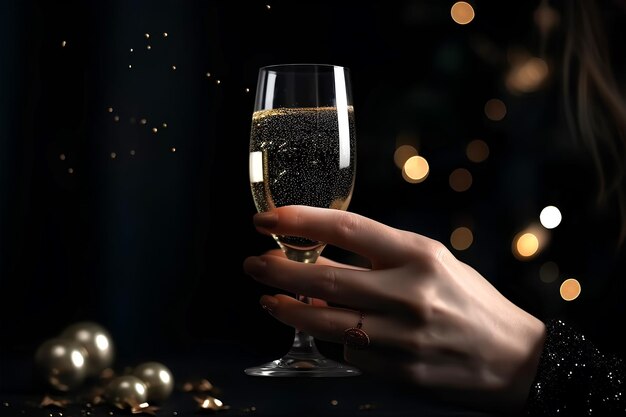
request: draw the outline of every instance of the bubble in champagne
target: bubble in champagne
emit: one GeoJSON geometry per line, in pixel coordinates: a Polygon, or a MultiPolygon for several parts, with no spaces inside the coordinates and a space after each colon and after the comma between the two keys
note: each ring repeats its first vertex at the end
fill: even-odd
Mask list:
{"type": "MultiPolygon", "coordinates": [[[[340,129],[337,107],[321,107],[319,108],[286,108],[257,111],[253,115],[250,146],[250,176],[252,191],[257,210],[261,212],[288,205],[304,205],[345,210],[350,202],[354,183],[355,171],[355,138],[354,115],[352,107],[348,107],[348,129],[340,129]],[[343,137],[345,131],[349,132],[348,137],[343,137]]],[[[312,249],[321,243],[299,237],[277,236],[280,244],[300,249],[312,249]]]]}

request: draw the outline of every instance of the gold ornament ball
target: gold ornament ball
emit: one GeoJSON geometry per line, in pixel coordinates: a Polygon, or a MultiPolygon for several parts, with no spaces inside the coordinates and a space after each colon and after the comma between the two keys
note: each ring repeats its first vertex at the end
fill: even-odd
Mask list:
{"type": "Polygon", "coordinates": [[[147,388],[143,381],[135,376],[129,375],[114,378],[107,386],[105,390],[105,397],[109,403],[119,408],[135,407],[147,401],[147,388]]]}
{"type": "Polygon", "coordinates": [[[73,390],[82,384],[87,375],[87,353],[83,346],[77,342],[72,340],[61,338],[54,338],[46,341],[38,348],[35,354],[35,363],[39,374],[45,382],[55,389],[65,392],[73,390]]]}
{"type": "Polygon", "coordinates": [[[114,358],[114,346],[110,334],[100,325],[94,322],[85,321],[73,324],[68,327],[62,332],[61,337],[74,340],[81,344],[88,353],[87,368],[88,376],[96,376],[103,370],[112,365],[114,358]]]}
{"type": "Polygon", "coordinates": [[[164,365],[158,362],[147,362],[139,365],[133,370],[133,375],[141,379],[145,384],[148,390],[148,401],[155,401],[159,402],[164,401],[169,397],[173,390],[174,386],[173,376],[170,370],[164,365]]]}

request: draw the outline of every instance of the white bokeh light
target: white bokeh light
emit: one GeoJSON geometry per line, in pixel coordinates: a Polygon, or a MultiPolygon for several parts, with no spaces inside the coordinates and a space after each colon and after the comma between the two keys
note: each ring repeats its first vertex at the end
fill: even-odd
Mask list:
{"type": "Polygon", "coordinates": [[[540,221],[543,226],[547,229],[553,229],[557,227],[561,223],[562,217],[560,210],[554,206],[547,206],[541,211],[540,216],[540,221]]]}

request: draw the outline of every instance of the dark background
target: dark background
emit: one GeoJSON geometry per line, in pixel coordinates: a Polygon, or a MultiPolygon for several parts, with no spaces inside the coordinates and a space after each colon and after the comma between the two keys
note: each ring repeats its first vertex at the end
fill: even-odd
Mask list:
{"type": "MultiPolygon", "coordinates": [[[[571,135],[563,122],[558,61],[562,47],[558,33],[545,40],[532,20],[539,2],[473,2],[477,18],[464,27],[450,20],[451,3],[435,0],[390,2],[232,1],[8,1],[1,2],[0,125],[0,328],[2,357],[30,356],[39,344],[75,321],[89,319],[103,324],[112,334],[121,358],[141,360],[167,354],[200,351],[215,341],[232,341],[273,358],[286,351],[293,333],[258,308],[259,295],[271,292],[242,273],[243,258],[276,247],[272,239],[256,234],[251,221],[255,211],[248,184],[248,134],[258,68],[264,65],[295,62],[331,63],[351,68],[358,140],[357,182],[350,210],[439,240],[450,246],[450,233],[458,226],[471,226],[475,241],[467,251],[453,251],[457,257],[475,267],[511,300],[541,318],[564,317],[587,333],[605,350],[623,352],[614,325],[624,320],[624,248],[617,245],[618,211],[616,205],[597,206],[597,178],[590,158],[571,135]],[[513,236],[536,220],[544,205],[559,206],[564,222],[550,233],[550,242],[534,259],[520,262],[510,253],[513,236]],[[543,57],[550,66],[549,77],[539,90],[526,94],[514,94],[504,85],[512,49],[543,57]],[[412,142],[430,162],[430,176],[421,184],[407,184],[392,160],[397,145],[412,142]],[[461,166],[473,174],[473,187],[460,194],[447,185],[450,173],[461,166]],[[481,164],[471,163],[465,155],[466,144],[476,138],[488,143],[491,156],[481,164]],[[576,301],[564,302],[559,295],[559,283],[572,276],[581,281],[582,293],[576,301]],[[484,103],[493,97],[504,101],[509,112],[501,122],[485,118],[484,103]],[[550,284],[539,281],[539,267],[549,260],[559,264],[559,278],[550,284]]],[[[623,10],[619,2],[600,1],[614,39],[624,39],[623,10]]],[[[349,262],[351,255],[329,247],[324,254],[349,262]]],[[[321,344],[327,355],[339,355],[338,347],[321,344]]]]}

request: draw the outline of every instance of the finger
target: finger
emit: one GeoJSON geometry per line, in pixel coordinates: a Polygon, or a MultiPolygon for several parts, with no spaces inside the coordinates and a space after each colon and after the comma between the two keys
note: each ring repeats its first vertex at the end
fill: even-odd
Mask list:
{"type": "Polygon", "coordinates": [[[368,310],[397,311],[405,307],[406,303],[398,303],[399,297],[394,293],[401,291],[396,287],[403,284],[395,278],[394,270],[368,271],[340,268],[314,264],[307,264],[295,262],[275,256],[248,257],[244,262],[244,271],[263,284],[279,288],[289,292],[319,299],[357,309],[368,310]]]}
{"type": "MultiPolygon", "coordinates": [[[[325,265],[344,268],[350,269],[361,270],[365,271],[369,269],[342,263],[334,261],[330,259],[320,256],[315,263],[319,265],[325,265]]],[[[266,252],[265,251],[265,255],[271,256],[275,256],[277,257],[286,259],[286,256],[283,250],[278,249],[274,249],[266,252]]]]}
{"type": "MultiPolygon", "coordinates": [[[[344,330],[356,326],[360,319],[360,313],[352,310],[332,307],[319,307],[306,304],[285,295],[280,294],[275,296],[262,296],[261,301],[262,306],[272,314],[278,320],[288,325],[306,332],[318,339],[336,343],[343,343],[344,330]]],[[[406,328],[399,328],[397,323],[392,322],[377,314],[367,314],[362,321],[362,330],[368,334],[372,346],[394,346],[401,342],[398,337],[406,332],[406,328]]]]}
{"type": "MultiPolygon", "coordinates": [[[[304,206],[285,206],[266,212],[256,214],[254,218],[255,226],[263,231],[275,234],[298,236],[331,244],[359,254],[378,264],[390,265],[400,261],[405,258],[405,241],[407,236],[413,235],[385,225],[354,213],[338,210],[326,209],[304,206]]],[[[415,234],[418,238],[429,239],[415,234]]]]}

